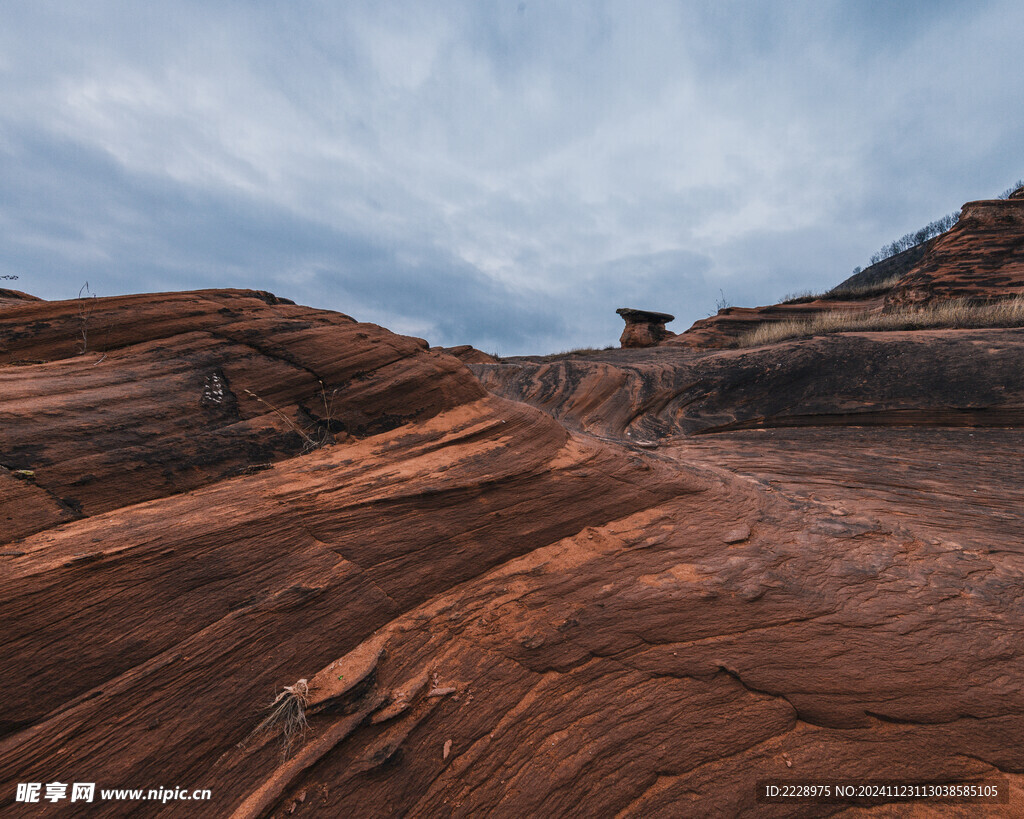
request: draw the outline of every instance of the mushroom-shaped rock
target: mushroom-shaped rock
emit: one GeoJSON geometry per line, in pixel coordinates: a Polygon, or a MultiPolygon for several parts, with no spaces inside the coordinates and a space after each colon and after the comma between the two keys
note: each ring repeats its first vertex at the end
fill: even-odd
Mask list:
{"type": "Polygon", "coordinates": [[[626,325],[620,338],[620,345],[624,348],[638,348],[656,346],[666,338],[674,337],[675,334],[665,328],[665,324],[674,320],[674,315],[665,313],[627,308],[620,308],[615,311],[625,320],[626,325]]]}

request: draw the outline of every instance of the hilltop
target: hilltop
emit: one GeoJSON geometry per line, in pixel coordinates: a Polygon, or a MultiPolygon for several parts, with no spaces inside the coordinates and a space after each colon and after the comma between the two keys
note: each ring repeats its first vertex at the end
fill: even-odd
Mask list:
{"type": "Polygon", "coordinates": [[[660,342],[666,345],[680,345],[697,348],[725,348],[754,345],[772,337],[767,325],[811,323],[826,313],[839,319],[834,324],[851,323],[858,318],[931,308],[954,299],[979,304],[1024,297],[1024,187],[1004,199],[970,201],[961,207],[959,220],[946,232],[878,262],[853,275],[825,293],[800,297],[778,304],[754,308],[726,307],[710,318],[699,320],[684,332],[660,342]]]}

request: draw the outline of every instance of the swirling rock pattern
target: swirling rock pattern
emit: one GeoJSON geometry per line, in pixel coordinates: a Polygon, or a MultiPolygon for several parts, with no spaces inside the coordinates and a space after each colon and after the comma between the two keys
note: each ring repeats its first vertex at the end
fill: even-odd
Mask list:
{"type": "MultiPolygon", "coordinates": [[[[98,299],[91,317],[111,325],[107,344],[75,354],[76,301],[25,305],[0,312],[0,496],[3,500],[0,569],[0,792],[7,801],[17,782],[94,781],[105,787],[209,787],[212,800],[187,804],[188,816],[740,816],[828,815],[852,805],[762,805],[754,784],[768,778],[1007,779],[1012,795],[987,815],[1020,815],[1024,724],[1024,562],[1019,505],[1019,374],[1019,334],[1009,331],[792,342],[769,352],[698,354],[682,349],[608,352],[600,360],[471,365],[385,330],[249,290],[98,299]],[[252,733],[284,685],[303,693],[308,726],[284,756],[279,736],[252,733]],[[1000,423],[984,429],[947,427],[956,412],[1000,423]],[[869,433],[848,424],[870,417],[879,425],[869,433]],[[796,427],[793,418],[833,419],[796,427]]],[[[97,802],[88,815],[182,815],[182,804],[97,802]]],[[[9,815],[38,815],[38,807],[3,802],[9,815]]]]}
{"type": "Polygon", "coordinates": [[[1018,426],[1024,419],[1024,331],[1017,329],[841,333],[744,350],[694,351],[668,346],[642,351],[608,351],[601,354],[471,365],[483,383],[494,392],[539,407],[570,426],[598,435],[649,441],[680,434],[700,434],[745,428],[805,426],[893,425],[1018,426]]]}

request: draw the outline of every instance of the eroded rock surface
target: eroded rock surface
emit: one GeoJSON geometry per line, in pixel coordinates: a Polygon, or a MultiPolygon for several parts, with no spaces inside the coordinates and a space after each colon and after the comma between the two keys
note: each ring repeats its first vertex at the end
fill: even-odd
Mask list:
{"type": "Polygon", "coordinates": [[[883,298],[877,297],[868,299],[842,300],[819,298],[799,303],[771,305],[751,308],[737,307],[722,308],[716,315],[696,321],[688,330],[664,341],[666,345],[688,347],[698,349],[726,349],[736,347],[744,336],[764,324],[772,324],[784,321],[799,321],[808,320],[820,314],[833,312],[853,314],[879,312],[883,309],[883,298]]]}
{"type": "MultiPolygon", "coordinates": [[[[213,801],[187,804],[189,816],[528,816],[822,816],[849,805],[759,805],[754,783],[766,778],[943,779],[1000,776],[1010,781],[1011,801],[971,815],[1020,815],[1024,728],[1024,550],[1019,505],[1020,333],[992,330],[885,340],[865,335],[779,345],[778,352],[613,351],[585,361],[472,365],[491,392],[457,359],[348,317],[282,303],[251,291],[210,291],[97,301],[113,342],[75,355],[75,302],[28,305],[0,315],[6,358],[0,362],[0,500],[6,523],[0,545],[0,685],[0,793],[13,794],[16,782],[95,781],[105,787],[208,786],[213,801]],[[284,685],[305,692],[308,726],[284,758],[279,735],[251,735],[284,685]],[[678,432],[724,430],[830,414],[831,426],[682,437],[678,432]],[[956,412],[994,423],[985,429],[947,429],[956,412]],[[874,417],[879,438],[847,426],[874,417]],[[295,428],[326,435],[312,449],[295,428]],[[323,388],[337,403],[319,414],[323,388]],[[902,436],[890,423],[918,424],[902,436]]],[[[173,805],[133,805],[137,815],[183,814],[173,805]]],[[[88,815],[123,815],[123,803],[92,805],[88,815]]],[[[4,805],[10,815],[37,815],[38,807],[4,805]]]]}
{"type": "MultiPolygon", "coordinates": [[[[325,442],[368,436],[483,396],[481,386],[453,359],[426,351],[424,342],[399,336],[339,314],[290,305],[254,291],[203,291],[186,293],[33,303],[3,312],[0,329],[0,371],[0,464],[6,470],[32,470],[32,486],[44,494],[55,514],[88,515],[188,490],[237,474],[263,468],[325,442]]],[[[19,528],[38,526],[39,517],[19,521],[19,528]]],[[[0,487],[10,479],[0,471],[0,487]]]]}
{"type": "Polygon", "coordinates": [[[897,286],[887,297],[886,305],[890,308],[916,306],[923,303],[955,298],[964,298],[977,301],[988,301],[1024,295],[1024,197],[1017,196],[1004,200],[985,200],[966,203],[963,207],[960,220],[953,228],[933,241],[919,263],[901,279],[897,286]]]}
{"type": "Polygon", "coordinates": [[[4,288],[0,288],[0,309],[13,306],[21,306],[30,301],[42,301],[36,297],[21,291],[4,288]]]}
{"type": "Polygon", "coordinates": [[[665,324],[674,320],[674,316],[666,313],[628,308],[620,308],[616,311],[624,320],[626,325],[620,337],[620,345],[624,348],[644,348],[656,346],[667,339],[673,338],[675,334],[665,328],[665,324]]]}
{"type": "Polygon", "coordinates": [[[441,347],[435,347],[429,348],[433,351],[447,354],[454,357],[465,363],[495,363],[498,359],[494,356],[484,352],[475,348],[470,345],[459,345],[459,346],[447,348],[441,347]]]}
{"type": "Polygon", "coordinates": [[[1024,419],[1024,329],[903,331],[899,332],[843,333],[785,342],[761,348],[704,352],[666,345],[653,350],[603,352],[588,357],[473,365],[474,370],[491,391],[539,407],[568,425],[598,435],[634,440],[650,440],[682,433],[701,434],[741,428],[840,425],[1018,426],[1024,419]]]}

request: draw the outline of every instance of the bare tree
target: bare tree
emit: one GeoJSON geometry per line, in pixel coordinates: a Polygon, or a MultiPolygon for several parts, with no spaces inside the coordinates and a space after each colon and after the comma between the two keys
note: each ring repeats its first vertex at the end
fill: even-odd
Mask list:
{"type": "Polygon", "coordinates": [[[1012,186],[1004,191],[998,198],[1003,200],[1007,199],[1022,188],[1024,188],[1024,179],[1018,179],[1018,181],[1012,186]]]}
{"type": "Polygon", "coordinates": [[[874,264],[901,253],[925,242],[949,230],[959,221],[961,211],[955,211],[931,222],[917,231],[908,233],[896,240],[885,246],[872,256],[870,262],[874,264]]]}

